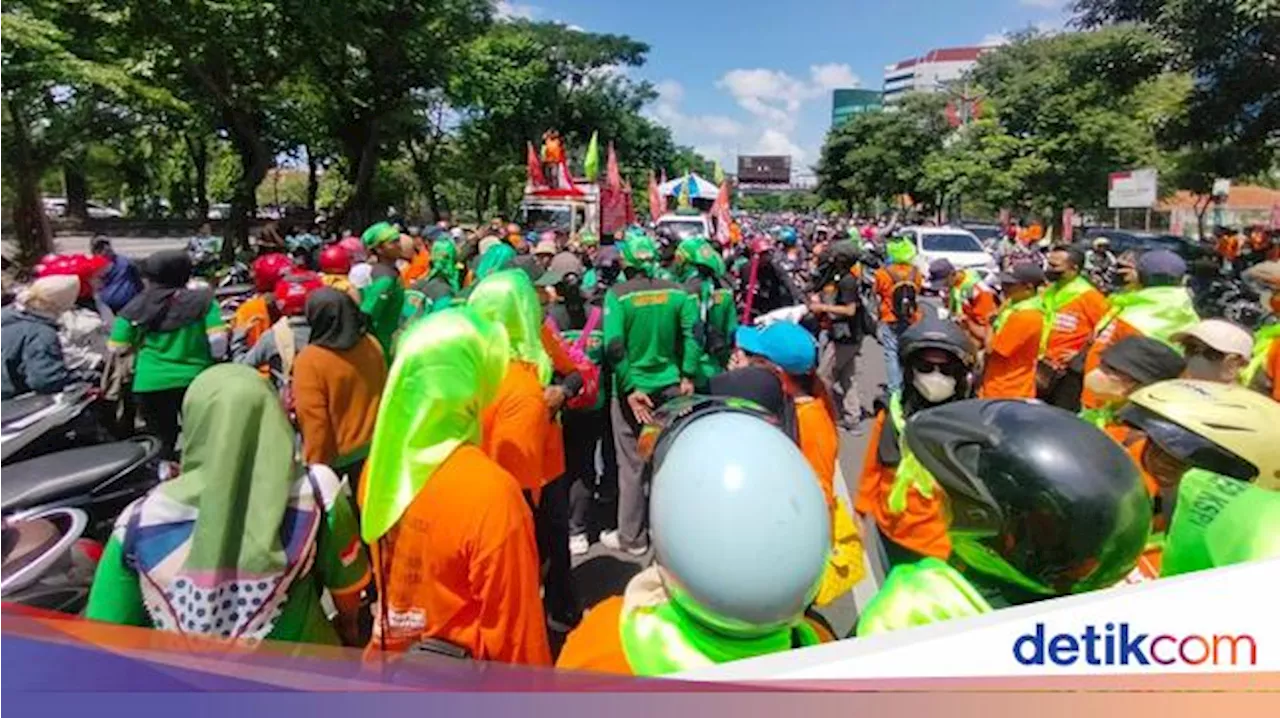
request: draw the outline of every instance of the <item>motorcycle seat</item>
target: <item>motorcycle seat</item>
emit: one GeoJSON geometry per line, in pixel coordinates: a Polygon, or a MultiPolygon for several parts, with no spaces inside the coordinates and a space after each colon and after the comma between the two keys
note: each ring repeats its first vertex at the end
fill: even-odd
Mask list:
{"type": "Polygon", "coordinates": [[[0,484],[0,511],[6,513],[38,506],[76,495],[91,493],[96,487],[146,459],[155,452],[154,438],[145,438],[77,448],[41,456],[5,467],[0,484]]]}
{"type": "Polygon", "coordinates": [[[0,402],[0,424],[7,425],[30,416],[51,406],[56,402],[56,395],[40,394],[28,394],[16,398],[0,402]]]}

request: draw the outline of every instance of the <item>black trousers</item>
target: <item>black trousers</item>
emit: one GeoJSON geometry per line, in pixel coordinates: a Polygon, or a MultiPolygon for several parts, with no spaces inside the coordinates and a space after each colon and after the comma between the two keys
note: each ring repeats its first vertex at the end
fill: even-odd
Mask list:
{"type": "Polygon", "coordinates": [[[544,607],[548,615],[570,625],[576,624],[580,614],[572,581],[571,562],[568,544],[569,529],[568,476],[562,476],[543,487],[539,503],[534,509],[535,534],[541,563],[548,566],[544,582],[544,607]]]}
{"type": "Polygon", "coordinates": [[[180,431],[180,414],[186,387],[149,392],[134,393],[140,414],[145,424],[147,432],[158,437],[162,445],[160,458],[169,461],[178,461],[177,443],[180,431]]]}
{"type": "Polygon", "coordinates": [[[588,533],[591,511],[598,501],[608,525],[600,528],[609,531],[616,522],[616,459],[614,463],[613,483],[610,487],[606,481],[607,469],[602,476],[596,468],[596,451],[605,435],[611,438],[605,444],[612,445],[612,431],[606,433],[608,412],[603,410],[581,413],[567,411],[564,415],[564,432],[566,463],[566,479],[569,483],[569,503],[570,511],[568,528],[571,535],[588,533]]]}

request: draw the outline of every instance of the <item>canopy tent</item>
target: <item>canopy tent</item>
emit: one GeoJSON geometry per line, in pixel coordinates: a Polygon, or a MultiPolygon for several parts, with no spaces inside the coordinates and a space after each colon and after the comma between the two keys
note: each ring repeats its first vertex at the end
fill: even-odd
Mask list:
{"type": "Polygon", "coordinates": [[[659,185],[659,189],[663,196],[674,197],[680,194],[685,183],[689,183],[689,199],[702,199],[710,201],[714,201],[718,194],[720,188],[715,184],[695,174],[690,173],[659,185]]]}

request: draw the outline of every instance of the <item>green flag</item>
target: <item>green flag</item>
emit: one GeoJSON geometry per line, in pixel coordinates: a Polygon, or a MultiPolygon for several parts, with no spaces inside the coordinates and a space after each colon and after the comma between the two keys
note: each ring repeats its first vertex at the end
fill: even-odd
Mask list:
{"type": "Polygon", "coordinates": [[[584,163],[584,168],[585,176],[588,182],[594,182],[598,176],[599,164],[598,131],[593,133],[589,142],[584,163]]]}
{"type": "Polygon", "coordinates": [[[716,185],[722,185],[725,179],[725,174],[721,165],[717,159],[714,166],[714,181],[716,185]]]}

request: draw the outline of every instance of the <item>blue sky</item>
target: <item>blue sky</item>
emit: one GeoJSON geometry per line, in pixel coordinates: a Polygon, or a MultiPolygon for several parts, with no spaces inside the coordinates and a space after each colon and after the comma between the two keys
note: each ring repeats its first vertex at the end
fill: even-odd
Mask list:
{"type": "Polygon", "coordinates": [[[698,2],[659,0],[516,0],[497,2],[499,14],[563,23],[592,31],[626,34],[651,45],[647,63],[632,73],[655,84],[662,96],[645,112],[672,128],[678,143],[690,145],[732,169],[737,153],[792,154],[794,167],[806,167],[814,162],[829,122],[832,87],[880,88],[884,66],[939,47],[998,43],[1004,33],[1034,27],[1049,29],[1063,25],[1067,0],[706,0],[698,2]]]}

